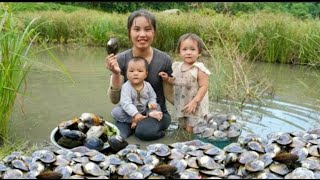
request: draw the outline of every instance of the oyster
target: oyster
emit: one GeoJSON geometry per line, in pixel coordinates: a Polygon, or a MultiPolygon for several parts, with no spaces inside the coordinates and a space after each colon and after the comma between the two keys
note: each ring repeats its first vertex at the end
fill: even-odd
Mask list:
{"type": "Polygon", "coordinates": [[[112,38],[107,42],[106,49],[107,53],[109,54],[113,54],[115,55],[119,50],[119,44],[117,38],[112,38]]]}

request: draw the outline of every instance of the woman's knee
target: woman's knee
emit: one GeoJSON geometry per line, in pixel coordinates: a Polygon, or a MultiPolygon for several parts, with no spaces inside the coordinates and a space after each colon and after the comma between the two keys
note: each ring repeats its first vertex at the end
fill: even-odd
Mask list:
{"type": "Polygon", "coordinates": [[[154,140],[161,138],[164,136],[164,132],[161,130],[160,125],[160,124],[156,119],[152,118],[148,118],[144,120],[138,123],[138,124],[135,131],[135,136],[140,139],[145,141],[154,140]]]}

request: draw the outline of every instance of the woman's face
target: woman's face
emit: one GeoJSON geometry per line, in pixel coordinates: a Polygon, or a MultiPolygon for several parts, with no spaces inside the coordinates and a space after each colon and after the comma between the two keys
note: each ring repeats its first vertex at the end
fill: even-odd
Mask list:
{"type": "Polygon", "coordinates": [[[130,37],[134,47],[138,48],[139,49],[145,49],[150,47],[152,43],[154,38],[155,32],[153,27],[149,22],[144,16],[140,16],[136,18],[135,18],[132,25],[130,29],[130,37]]]}

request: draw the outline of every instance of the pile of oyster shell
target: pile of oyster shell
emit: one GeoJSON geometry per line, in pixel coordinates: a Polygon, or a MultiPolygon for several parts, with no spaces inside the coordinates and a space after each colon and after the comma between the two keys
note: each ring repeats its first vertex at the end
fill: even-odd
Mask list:
{"type": "Polygon", "coordinates": [[[238,122],[237,123],[237,118],[234,114],[228,115],[223,115],[221,114],[217,115],[212,114],[208,115],[207,120],[202,123],[197,124],[193,129],[193,133],[196,134],[197,137],[201,139],[212,140],[230,140],[234,139],[236,140],[241,134],[241,129],[242,125],[238,122]]]}
{"type": "Polygon", "coordinates": [[[100,151],[109,146],[108,141],[109,137],[117,135],[117,129],[114,127],[109,127],[103,119],[103,118],[93,113],[82,113],[81,116],[73,119],[62,122],[58,125],[58,130],[55,135],[55,141],[61,146],[65,148],[69,149],[80,146],[85,146],[91,149],[94,149],[100,151]]]}
{"type": "Polygon", "coordinates": [[[292,132],[275,132],[271,133],[264,139],[255,134],[250,134],[244,137],[239,137],[238,141],[230,144],[222,149],[217,147],[210,143],[206,143],[198,139],[190,141],[181,142],[177,142],[170,144],[154,143],[149,144],[145,149],[140,149],[138,145],[130,144],[115,153],[104,154],[96,150],[81,146],[71,149],[60,149],[52,151],[42,149],[35,151],[29,156],[25,155],[21,152],[14,152],[0,160],[0,174],[2,179],[47,179],[51,178],[60,179],[90,179],[94,178],[103,179],[244,179],[320,179],[320,156],[319,152],[320,138],[320,127],[306,132],[302,131],[292,132]]]}

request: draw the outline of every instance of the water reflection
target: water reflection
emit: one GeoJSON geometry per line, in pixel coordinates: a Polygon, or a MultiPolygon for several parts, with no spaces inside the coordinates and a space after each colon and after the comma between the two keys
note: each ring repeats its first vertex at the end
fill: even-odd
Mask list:
{"type": "MultiPolygon", "coordinates": [[[[11,121],[12,126],[10,131],[12,136],[28,140],[34,143],[40,143],[44,141],[49,141],[50,132],[56,127],[58,123],[79,116],[85,112],[91,112],[103,116],[106,120],[111,121],[110,111],[114,106],[107,98],[106,92],[109,81],[110,72],[105,69],[104,60],[106,53],[104,48],[78,47],[61,46],[53,49],[53,53],[61,60],[73,78],[74,83],[60,72],[55,70],[59,68],[50,59],[48,55],[44,53],[38,55],[39,63],[34,66],[27,78],[27,91],[25,95],[19,95],[16,102],[12,116],[11,121]]],[[[307,130],[313,127],[319,127],[320,113],[319,101],[320,93],[318,90],[320,87],[318,77],[314,75],[314,71],[308,71],[304,68],[285,65],[277,65],[273,64],[259,63],[256,67],[256,72],[262,73],[271,80],[276,90],[275,99],[263,99],[264,104],[247,104],[245,108],[240,114],[236,108],[226,102],[217,103],[213,101],[210,105],[211,112],[236,113],[244,127],[242,132],[242,136],[251,133],[256,133],[265,138],[268,133],[276,131],[284,131],[289,132],[297,130],[307,130]]],[[[129,143],[139,144],[143,147],[150,143],[159,142],[167,144],[178,141],[188,140],[192,137],[178,131],[176,122],[173,122],[165,138],[151,142],[143,142],[133,136],[128,139],[129,143]]],[[[174,108],[168,103],[169,112],[174,108]]]]}

